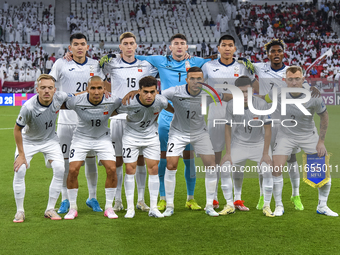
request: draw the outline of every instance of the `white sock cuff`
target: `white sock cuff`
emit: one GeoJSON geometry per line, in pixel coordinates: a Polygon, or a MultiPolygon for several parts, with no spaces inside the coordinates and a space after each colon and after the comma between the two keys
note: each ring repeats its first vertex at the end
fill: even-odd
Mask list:
{"type": "Polygon", "coordinates": [[[273,176],[273,181],[274,183],[283,182],[283,178],[282,174],[279,176],[273,176]]]}
{"type": "Polygon", "coordinates": [[[159,176],[157,175],[149,175],[149,180],[151,181],[155,181],[159,180],[159,176]]]}
{"type": "Polygon", "coordinates": [[[125,179],[126,181],[131,180],[129,181],[134,180],[134,178],[135,174],[125,174],[125,179]]]}

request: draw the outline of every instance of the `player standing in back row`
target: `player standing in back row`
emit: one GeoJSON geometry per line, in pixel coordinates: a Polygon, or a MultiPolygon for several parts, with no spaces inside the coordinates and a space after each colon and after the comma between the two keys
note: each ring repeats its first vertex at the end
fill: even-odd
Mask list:
{"type": "MultiPolygon", "coordinates": [[[[219,39],[218,50],[221,55],[220,59],[209,62],[203,65],[202,69],[204,74],[205,81],[214,88],[216,84],[235,84],[236,79],[244,75],[250,77],[253,82],[255,79],[254,75],[242,64],[238,63],[233,57],[233,56],[237,49],[235,45],[235,39],[229,35],[224,35],[219,39]]],[[[222,152],[223,151],[226,143],[225,138],[225,129],[223,125],[213,125],[214,119],[225,119],[227,102],[223,102],[223,107],[216,105],[215,107],[214,103],[209,104],[208,123],[208,131],[214,148],[215,156],[215,164],[220,164],[222,152]]],[[[233,172],[234,190],[235,195],[234,204],[237,209],[245,211],[249,210],[243,203],[241,199],[241,194],[243,179],[243,174],[239,173],[233,172]]],[[[217,177],[217,183],[214,202],[214,207],[218,208],[219,205],[217,197],[218,184],[220,176],[218,172],[217,177]]],[[[228,93],[227,91],[222,91],[228,93]]]]}
{"type": "MultiPolygon", "coordinates": [[[[157,68],[161,79],[161,91],[169,88],[186,84],[187,72],[191,66],[202,67],[202,65],[211,60],[195,57],[186,60],[185,58],[188,48],[186,37],[182,34],[175,34],[170,39],[170,44],[169,48],[172,53],[170,56],[136,56],[138,59],[147,61],[157,68]]],[[[166,206],[165,195],[164,180],[165,170],[167,165],[166,154],[169,135],[170,124],[173,118],[173,114],[163,110],[160,115],[158,120],[159,126],[159,134],[161,146],[161,157],[158,170],[158,174],[160,179],[160,200],[158,204],[160,210],[164,210],[166,206]]],[[[187,201],[185,206],[193,210],[199,210],[201,208],[194,199],[194,193],[196,181],[195,164],[192,151],[190,154],[190,147],[188,144],[183,153],[183,159],[185,166],[185,176],[187,187],[187,201]]]]}
{"type": "MultiPolygon", "coordinates": [[[[122,57],[113,58],[109,55],[105,56],[101,59],[101,66],[105,74],[110,74],[111,80],[111,88],[106,88],[116,96],[122,99],[127,93],[138,88],[138,85],[141,78],[148,76],[156,76],[159,71],[148,62],[136,59],[135,56],[135,52],[137,47],[136,38],[134,34],[130,32],[125,32],[120,37],[120,43],[119,47],[122,52],[122,57]]],[[[122,154],[123,150],[122,145],[123,132],[126,127],[126,121],[127,113],[112,116],[110,124],[112,141],[115,148],[116,158],[117,176],[118,180],[116,196],[115,197],[115,204],[113,208],[116,212],[124,209],[122,202],[121,194],[123,179],[123,159],[122,154]]],[[[147,174],[143,156],[142,154],[138,158],[136,170],[136,178],[138,193],[138,198],[136,208],[147,212],[150,208],[145,204],[144,200],[145,186],[147,174]]]]}
{"type": "MultiPolygon", "coordinates": [[[[89,48],[85,35],[79,33],[71,36],[70,41],[69,49],[73,54],[73,60],[69,62],[65,59],[58,59],[52,68],[50,75],[54,77],[56,81],[56,86],[58,90],[70,93],[78,93],[86,90],[88,81],[91,76],[97,75],[104,78],[104,76],[97,61],[86,57],[86,53],[89,48]]],[[[62,202],[58,211],[58,213],[67,213],[70,205],[67,193],[66,183],[69,170],[69,154],[72,137],[77,124],[77,114],[73,111],[65,110],[61,110],[59,115],[57,131],[65,161],[65,171],[62,192],[62,202]]],[[[89,197],[86,202],[87,205],[95,211],[102,211],[96,198],[96,194],[98,174],[97,169],[95,154],[89,154],[85,161],[85,173],[88,183],[89,197]]]]}

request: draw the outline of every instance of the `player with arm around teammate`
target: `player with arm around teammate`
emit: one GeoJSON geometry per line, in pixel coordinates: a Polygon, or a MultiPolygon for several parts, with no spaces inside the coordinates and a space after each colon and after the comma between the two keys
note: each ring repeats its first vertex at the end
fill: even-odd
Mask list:
{"type": "Polygon", "coordinates": [[[163,215],[167,217],[171,216],[174,212],[174,195],[176,180],[176,175],[179,157],[187,145],[191,144],[197,154],[199,154],[206,169],[206,177],[205,181],[206,191],[206,213],[210,216],[218,216],[213,207],[213,202],[216,184],[216,171],[209,171],[215,167],[215,161],[213,149],[205,123],[204,117],[201,113],[201,91],[203,79],[203,71],[198,67],[192,67],[188,71],[186,80],[187,84],[170,88],[162,91],[162,95],[173,102],[175,112],[173,121],[171,123],[167,152],[167,167],[165,175],[166,209],[163,215]]]}
{"type": "Polygon", "coordinates": [[[159,189],[158,166],[160,155],[160,144],[159,140],[157,119],[160,112],[164,109],[173,113],[173,109],[164,96],[158,94],[157,87],[157,80],[152,76],[146,76],[139,80],[139,94],[126,106],[123,105],[115,111],[118,113],[127,113],[127,119],[126,126],[122,140],[123,146],[123,159],[126,166],[126,172],[124,184],[127,203],[127,212],[124,218],[133,218],[135,214],[134,205],[134,176],[136,172],[137,161],[138,155],[142,152],[148,168],[149,178],[150,205],[149,216],[156,217],[165,217],[159,211],[157,207],[157,201],[159,189]]]}
{"type": "MultiPolygon", "coordinates": [[[[175,34],[170,39],[170,44],[169,48],[172,54],[168,56],[136,56],[136,59],[145,60],[158,69],[159,74],[161,81],[161,91],[176,86],[186,84],[187,70],[191,67],[195,66],[200,67],[207,62],[211,60],[195,57],[189,59],[185,59],[188,48],[187,39],[183,34],[175,34]]],[[[159,125],[159,133],[161,148],[161,157],[159,165],[158,173],[160,181],[160,200],[158,204],[159,210],[164,210],[166,205],[165,199],[164,176],[167,163],[166,156],[167,147],[170,124],[173,118],[172,114],[163,110],[160,114],[158,121],[159,125]]],[[[195,163],[193,157],[190,153],[190,146],[187,146],[183,153],[183,161],[185,165],[185,176],[187,187],[187,200],[184,207],[194,210],[200,210],[201,208],[194,199],[194,193],[196,181],[195,168],[195,163]]]]}
{"type": "MultiPolygon", "coordinates": [[[[252,81],[255,81],[255,77],[251,71],[247,69],[244,65],[238,62],[233,56],[237,49],[235,45],[235,39],[230,35],[224,35],[219,39],[218,50],[221,56],[220,59],[211,61],[204,64],[202,68],[204,74],[204,78],[207,83],[213,87],[217,84],[227,84],[234,85],[236,80],[243,75],[250,77],[252,81]]],[[[227,102],[222,102],[222,107],[213,103],[209,104],[208,123],[208,130],[213,146],[215,154],[215,160],[216,164],[219,164],[221,160],[222,152],[225,146],[225,129],[223,125],[213,125],[214,119],[224,119],[226,112],[227,102]]],[[[235,197],[234,202],[235,207],[240,210],[245,211],[250,210],[244,204],[244,200],[241,200],[241,195],[243,179],[238,174],[233,172],[232,175],[234,182],[235,197]]],[[[214,202],[214,208],[218,208],[219,206],[217,195],[218,185],[216,187],[214,202]]],[[[219,176],[220,172],[217,172],[217,182],[219,182],[219,176]]],[[[222,91],[228,93],[230,91],[222,91]]]]}
{"type": "MultiPolygon", "coordinates": [[[[85,56],[89,48],[85,34],[78,33],[71,35],[70,40],[69,50],[73,53],[72,58],[72,62],[62,58],[58,59],[52,68],[50,75],[54,77],[56,81],[56,86],[59,91],[63,91],[69,93],[78,93],[86,90],[88,81],[90,77],[97,75],[104,79],[104,75],[100,69],[98,61],[85,56]]],[[[67,182],[69,163],[69,156],[70,146],[74,131],[77,125],[77,115],[74,111],[68,110],[61,110],[59,114],[57,132],[60,142],[62,151],[64,155],[65,165],[65,170],[63,182],[62,195],[62,201],[58,213],[67,213],[70,205],[67,192],[67,182]]],[[[85,175],[87,179],[89,193],[89,197],[86,202],[89,207],[98,212],[102,211],[96,198],[97,181],[98,177],[97,167],[95,155],[90,153],[85,160],[85,175]]]]}
{"type": "Polygon", "coordinates": [[[104,216],[110,218],[118,218],[112,207],[117,185],[117,179],[114,152],[110,136],[110,131],[108,127],[108,120],[111,115],[120,105],[120,99],[114,96],[107,98],[104,97],[104,82],[100,76],[94,76],[89,79],[87,89],[88,93],[71,99],[66,104],[66,108],[74,110],[78,116],[78,123],[71,143],[69,159],[70,158],[69,174],[67,180],[68,195],[70,202],[70,211],[65,215],[64,219],[72,220],[78,216],[77,208],[78,178],[79,170],[88,153],[92,152],[96,154],[106,170],[107,176],[105,186],[106,202],[104,216]]]}
{"type": "MultiPolygon", "coordinates": [[[[291,127],[281,126],[280,127],[273,150],[273,165],[274,163],[273,180],[274,183],[273,190],[276,207],[274,212],[275,216],[282,216],[284,212],[284,208],[282,202],[282,191],[283,187],[282,168],[285,164],[289,156],[296,147],[301,148],[306,154],[313,154],[317,153],[319,157],[325,156],[327,153],[324,143],[328,125],[328,112],[321,96],[318,98],[311,98],[306,102],[303,105],[311,115],[306,115],[294,104],[288,104],[284,116],[281,112],[280,119],[281,121],[288,118],[296,120],[296,125],[291,127]],[[320,116],[320,134],[319,136],[313,119],[315,112],[320,116]]],[[[319,189],[319,202],[316,210],[318,214],[323,214],[327,216],[338,216],[338,214],[330,209],[327,205],[327,201],[331,186],[331,179],[319,189]]],[[[301,68],[297,66],[289,66],[286,71],[286,82],[288,88],[303,88],[304,77],[301,68]]],[[[306,94],[299,92],[293,93],[286,93],[285,98],[295,100],[301,100],[307,97],[306,94]]],[[[272,93],[268,93],[266,97],[267,102],[271,102],[272,98],[272,93]]],[[[278,97],[278,108],[281,108],[281,102],[282,92],[278,97]]]]}
{"type": "MultiPolygon", "coordinates": [[[[151,75],[156,77],[158,70],[145,60],[139,60],[135,58],[135,52],[137,47],[136,38],[134,34],[130,32],[125,32],[120,37],[120,43],[119,47],[122,52],[121,58],[110,58],[107,62],[103,60],[101,61],[102,65],[101,66],[105,74],[110,74],[111,80],[111,86],[107,89],[117,97],[122,98],[129,92],[136,89],[141,78],[151,75]]],[[[118,183],[117,184],[117,190],[115,198],[115,204],[113,208],[116,212],[124,209],[122,202],[121,193],[123,178],[123,159],[122,154],[123,150],[122,145],[122,139],[124,131],[126,127],[126,112],[112,117],[110,123],[112,141],[114,145],[116,154],[116,163],[118,183]]],[[[136,208],[143,211],[149,211],[149,207],[145,204],[144,200],[145,186],[147,174],[145,165],[143,155],[140,155],[137,161],[136,174],[135,174],[138,192],[138,198],[136,208]]]]}
{"type": "Polygon", "coordinates": [[[43,73],[37,80],[38,84],[36,89],[38,94],[31,98],[22,106],[14,128],[14,136],[16,144],[16,149],[14,167],[14,174],[13,187],[17,208],[17,212],[13,221],[19,223],[25,220],[24,206],[25,188],[25,180],[26,170],[30,167],[30,162],[34,155],[41,151],[44,154],[46,166],[53,169],[53,176],[49,191],[49,198],[47,208],[45,212],[45,217],[54,220],[59,220],[62,218],[56,213],[54,208],[62,186],[63,176],[65,170],[63,156],[60,147],[58,138],[55,132],[55,123],[59,110],[65,101],[69,99],[68,95],[64,92],[56,92],[54,77],[43,73]]]}

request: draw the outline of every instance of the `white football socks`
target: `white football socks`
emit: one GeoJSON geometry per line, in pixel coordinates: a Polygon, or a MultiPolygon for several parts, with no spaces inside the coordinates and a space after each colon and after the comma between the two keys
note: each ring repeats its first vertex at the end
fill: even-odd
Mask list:
{"type": "Polygon", "coordinates": [[[282,174],[279,176],[273,176],[273,191],[275,202],[276,207],[279,206],[283,206],[282,202],[282,198],[283,182],[283,178],[282,174]]]}
{"type": "MultiPolygon", "coordinates": [[[[217,171],[216,176],[216,186],[215,191],[214,200],[218,201],[218,191],[220,176],[221,175],[220,171],[217,171]]],[[[216,165],[216,169],[220,169],[219,165],[216,165]]]]}
{"type": "Polygon", "coordinates": [[[165,189],[166,195],[166,201],[167,207],[174,207],[174,195],[176,183],[176,174],[177,170],[170,170],[166,169],[164,180],[165,189]]]}
{"type": "Polygon", "coordinates": [[[86,158],[85,161],[85,174],[87,181],[88,188],[89,194],[89,199],[95,198],[96,200],[96,191],[97,187],[98,173],[97,169],[96,158],[94,157],[92,158],[86,158]]]}
{"type": "Polygon", "coordinates": [[[16,201],[17,211],[24,211],[24,206],[25,188],[25,182],[26,166],[24,163],[23,166],[22,164],[17,172],[14,172],[13,186],[15,201],[16,201]]]}
{"type": "Polygon", "coordinates": [[[125,192],[127,203],[127,209],[134,209],[134,191],[135,187],[134,174],[130,175],[131,174],[125,174],[125,178],[124,182],[125,192]]]}
{"type": "Polygon", "coordinates": [[[122,189],[123,177],[123,166],[119,166],[121,167],[116,167],[117,181],[117,188],[115,198],[116,203],[118,201],[122,202],[120,201],[122,201],[121,193],[122,189]]]}
{"type": "Polygon", "coordinates": [[[157,209],[157,201],[159,190],[159,178],[157,174],[155,175],[149,175],[148,185],[149,189],[150,197],[150,206],[151,210],[156,209],[157,209]]]}
{"type": "Polygon", "coordinates": [[[144,201],[145,187],[147,175],[146,165],[140,166],[137,165],[136,170],[135,178],[136,178],[138,194],[138,200],[136,201],[144,201]]]}
{"type": "Polygon", "coordinates": [[[318,189],[319,199],[319,204],[318,206],[320,207],[327,206],[327,202],[331,187],[331,178],[328,183],[325,184],[325,185],[318,189]]]}
{"type": "Polygon", "coordinates": [[[287,165],[289,172],[290,179],[292,187],[292,196],[298,196],[299,194],[300,179],[300,175],[298,165],[296,161],[291,163],[289,162],[287,162],[287,165]]]}
{"type": "Polygon", "coordinates": [[[105,188],[106,202],[105,206],[105,210],[109,208],[112,208],[113,201],[116,193],[116,188],[105,188]]]}
{"type": "Polygon", "coordinates": [[[61,191],[62,197],[62,201],[66,200],[67,199],[68,199],[67,185],[67,181],[69,170],[69,159],[64,159],[64,167],[65,169],[63,178],[63,182],[61,191]]]}
{"type": "MultiPolygon", "coordinates": [[[[242,172],[233,172],[232,175],[234,183],[234,201],[241,200],[241,196],[242,190],[243,179],[244,173],[242,172]]],[[[238,169],[239,171],[239,167],[237,167],[238,169]]]]}
{"type": "Polygon", "coordinates": [[[233,204],[233,197],[232,188],[233,188],[232,184],[232,180],[230,171],[225,171],[225,169],[230,169],[231,165],[227,162],[222,165],[221,180],[221,186],[223,193],[225,200],[226,198],[227,205],[235,206],[233,204]]]}
{"type": "Polygon", "coordinates": [[[51,164],[53,171],[53,176],[49,189],[49,198],[47,208],[46,210],[53,209],[55,208],[55,205],[60,194],[61,188],[62,188],[64,172],[64,162],[58,161],[53,161],[51,164]]]}
{"type": "Polygon", "coordinates": [[[261,171],[262,181],[263,189],[262,187],[264,198],[264,206],[270,206],[271,199],[273,191],[273,181],[272,172],[267,164],[263,162],[261,165],[261,171]]]}
{"type": "Polygon", "coordinates": [[[73,209],[77,210],[77,200],[78,188],[74,189],[67,189],[70,205],[70,209],[73,209]]]}
{"type": "Polygon", "coordinates": [[[213,202],[215,194],[217,181],[216,174],[216,172],[213,172],[209,173],[209,169],[206,173],[205,178],[206,196],[206,207],[211,206],[213,206],[213,202]]]}

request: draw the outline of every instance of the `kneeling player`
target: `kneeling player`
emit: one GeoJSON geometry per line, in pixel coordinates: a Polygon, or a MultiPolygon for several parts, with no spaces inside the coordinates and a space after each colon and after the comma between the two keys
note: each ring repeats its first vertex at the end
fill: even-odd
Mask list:
{"type": "Polygon", "coordinates": [[[49,191],[49,198],[47,208],[45,212],[45,217],[54,220],[59,220],[62,218],[55,212],[54,208],[62,187],[63,175],[65,170],[63,161],[64,161],[58,138],[55,133],[55,123],[61,105],[68,99],[68,95],[64,92],[56,92],[54,77],[44,74],[38,78],[37,95],[28,100],[21,109],[14,129],[14,135],[17,147],[15,155],[13,189],[17,207],[17,212],[13,221],[17,223],[23,222],[25,218],[24,209],[25,185],[25,176],[31,160],[35,154],[41,151],[44,155],[47,167],[52,167],[53,171],[53,176],[49,191]]]}
{"type": "Polygon", "coordinates": [[[152,76],[143,77],[139,82],[139,94],[126,106],[123,105],[115,112],[120,113],[127,113],[127,117],[126,128],[122,139],[123,145],[123,160],[126,165],[126,172],[124,184],[127,203],[127,212],[124,218],[133,218],[135,214],[134,205],[134,190],[135,186],[134,177],[136,170],[138,156],[141,150],[146,161],[149,177],[150,207],[149,216],[157,217],[165,217],[159,211],[157,207],[157,200],[159,189],[158,166],[160,158],[160,144],[159,140],[157,119],[160,112],[164,109],[173,113],[174,111],[172,107],[164,96],[158,95],[157,86],[157,80],[152,76]]]}
{"type": "Polygon", "coordinates": [[[70,211],[65,215],[64,219],[73,219],[78,216],[76,202],[78,190],[78,178],[79,170],[88,152],[95,152],[106,170],[107,176],[105,185],[106,201],[104,216],[111,218],[115,218],[119,217],[114,212],[112,206],[113,201],[116,191],[117,183],[116,166],[115,164],[114,149],[111,142],[110,133],[108,126],[108,120],[111,115],[120,105],[120,99],[114,96],[107,99],[104,96],[104,84],[102,79],[98,76],[94,76],[89,79],[87,90],[88,94],[81,95],[73,98],[66,103],[66,108],[74,110],[77,113],[79,122],[73,137],[70,149],[70,157],[69,173],[67,181],[68,194],[70,202],[70,211]]]}
{"type": "MultiPolygon", "coordinates": [[[[264,196],[264,202],[263,213],[269,217],[275,217],[269,207],[273,188],[273,183],[272,174],[270,170],[271,162],[271,152],[270,148],[271,132],[271,122],[268,115],[257,116],[250,111],[248,107],[248,90],[251,86],[251,79],[246,76],[241,76],[235,81],[235,85],[241,89],[244,95],[244,105],[245,111],[244,115],[233,115],[233,100],[228,102],[226,113],[226,119],[228,122],[226,126],[225,138],[226,144],[226,153],[221,161],[221,165],[226,166],[230,168],[229,161],[231,165],[236,166],[237,171],[233,172],[234,180],[235,190],[241,190],[242,186],[244,171],[241,169],[245,166],[247,159],[257,161],[259,169],[261,166],[263,174],[264,196]],[[231,128],[234,122],[237,126],[233,129],[232,140],[231,137],[231,128]],[[240,126],[243,122],[244,127],[240,126]]],[[[226,171],[221,173],[221,185],[225,199],[227,200],[227,204],[219,214],[226,215],[235,212],[235,207],[237,204],[233,203],[232,192],[232,185],[230,175],[230,171],[226,171]]],[[[260,98],[252,96],[252,103],[255,109],[260,110],[265,110],[269,107],[264,100],[260,98]]],[[[235,201],[239,201],[243,204],[241,200],[241,194],[235,194],[235,201]]]]}

